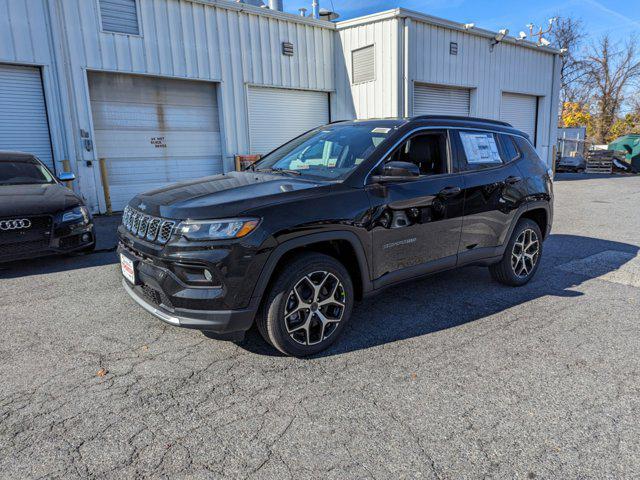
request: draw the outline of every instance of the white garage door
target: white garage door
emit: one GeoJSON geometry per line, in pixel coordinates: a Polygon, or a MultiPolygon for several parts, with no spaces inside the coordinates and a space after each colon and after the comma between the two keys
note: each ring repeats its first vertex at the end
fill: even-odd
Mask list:
{"type": "Polygon", "coordinates": [[[50,136],[40,72],[39,68],[5,65],[0,65],[0,150],[16,150],[34,154],[53,171],[53,163],[50,136]]]}
{"type": "Polygon", "coordinates": [[[414,84],[414,89],[413,112],[413,116],[424,115],[444,115],[469,116],[470,112],[470,89],[439,86],[414,84]]]}
{"type": "Polygon", "coordinates": [[[215,86],[210,83],[105,73],[89,73],[89,82],[97,155],[106,159],[112,206],[113,210],[121,210],[134,195],[172,183],[220,173],[223,169],[222,164],[221,141],[215,86]]]}
{"type": "Polygon", "coordinates": [[[535,142],[536,121],[537,113],[537,96],[508,93],[503,93],[502,98],[500,119],[509,123],[515,128],[520,130],[528,134],[532,142],[535,142]]]}
{"type": "Polygon", "coordinates": [[[249,87],[248,93],[250,142],[251,152],[255,154],[266,154],[290,140],[311,129],[329,122],[328,94],[324,92],[258,87],[249,87]]]}

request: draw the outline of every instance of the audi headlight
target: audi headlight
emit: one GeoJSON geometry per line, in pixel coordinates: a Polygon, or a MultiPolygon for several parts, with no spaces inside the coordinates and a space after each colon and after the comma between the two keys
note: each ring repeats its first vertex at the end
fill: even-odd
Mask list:
{"type": "Polygon", "coordinates": [[[88,208],[85,206],[79,206],[64,212],[62,216],[62,222],[73,222],[81,220],[85,223],[88,223],[90,219],[90,214],[88,208]]]}
{"type": "Polygon", "coordinates": [[[188,239],[199,241],[212,240],[231,239],[244,237],[256,229],[259,223],[258,219],[235,218],[233,219],[194,221],[185,221],[179,224],[177,231],[188,239]]]}

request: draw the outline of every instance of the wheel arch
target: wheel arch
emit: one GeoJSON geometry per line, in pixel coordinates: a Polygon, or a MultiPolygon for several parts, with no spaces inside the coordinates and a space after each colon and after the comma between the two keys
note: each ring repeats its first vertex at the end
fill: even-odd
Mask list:
{"type": "Polygon", "coordinates": [[[547,236],[547,228],[549,220],[548,215],[548,210],[544,208],[539,206],[534,208],[529,209],[523,212],[518,219],[519,220],[525,218],[529,219],[535,222],[539,227],[542,234],[544,240],[547,236]]]}
{"type": "Polygon", "coordinates": [[[273,250],[261,272],[251,298],[251,302],[255,305],[259,305],[271,282],[281,267],[287,263],[287,259],[303,251],[314,251],[327,254],[342,262],[349,272],[353,281],[356,297],[360,298],[372,289],[372,285],[369,275],[369,267],[363,245],[355,233],[348,231],[335,231],[307,235],[289,240],[280,244],[273,250]]]}
{"type": "Polygon", "coordinates": [[[504,244],[500,246],[496,253],[498,256],[502,256],[517,224],[523,218],[528,218],[536,222],[540,226],[540,222],[544,217],[544,230],[541,225],[541,231],[544,239],[547,238],[552,220],[552,211],[549,202],[544,200],[536,200],[524,204],[520,207],[515,215],[505,238],[504,244]]]}

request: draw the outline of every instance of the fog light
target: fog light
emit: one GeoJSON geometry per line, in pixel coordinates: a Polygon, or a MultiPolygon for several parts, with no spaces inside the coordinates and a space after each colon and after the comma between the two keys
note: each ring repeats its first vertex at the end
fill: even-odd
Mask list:
{"type": "Polygon", "coordinates": [[[84,233],[81,238],[82,242],[89,242],[91,239],[91,237],[89,233],[84,233]]]}
{"type": "Polygon", "coordinates": [[[213,277],[210,271],[206,269],[204,271],[204,276],[207,281],[211,282],[213,278],[213,277]]]}

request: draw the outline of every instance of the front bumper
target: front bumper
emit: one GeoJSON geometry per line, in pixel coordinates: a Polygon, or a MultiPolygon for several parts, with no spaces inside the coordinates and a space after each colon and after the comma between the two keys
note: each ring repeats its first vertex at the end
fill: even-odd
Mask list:
{"type": "Polygon", "coordinates": [[[247,330],[251,327],[256,312],[255,309],[210,311],[180,310],[180,312],[170,312],[159,305],[155,305],[148,301],[136,291],[134,287],[127,280],[123,278],[122,283],[125,290],[141,307],[159,319],[169,324],[176,326],[214,332],[224,334],[229,333],[242,332],[247,330]]]}
{"type": "Polygon", "coordinates": [[[64,254],[91,249],[95,244],[94,224],[92,222],[67,225],[53,225],[45,235],[36,238],[12,239],[4,242],[0,238],[0,263],[37,258],[51,255],[64,254]]]}
{"type": "Polygon", "coordinates": [[[230,243],[203,246],[183,245],[173,241],[164,246],[155,244],[133,236],[120,227],[118,253],[132,261],[135,274],[135,285],[123,277],[123,284],[128,294],[143,308],[161,320],[172,325],[202,330],[219,334],[242,332],[250,328],[258,308],[258,299],[252,299],[252,292],[267,255],[246,244],[230,243]],[[209,276],[208,280],[202,275],[206,272],[209,276]]]}

